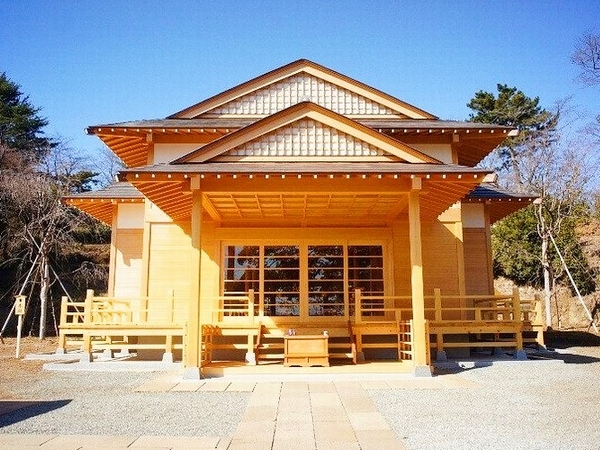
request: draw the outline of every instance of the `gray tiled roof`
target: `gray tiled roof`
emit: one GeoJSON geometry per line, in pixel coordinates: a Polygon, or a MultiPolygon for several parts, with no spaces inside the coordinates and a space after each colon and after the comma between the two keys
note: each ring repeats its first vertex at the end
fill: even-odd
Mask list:
{"type": "Polygon", "coordinates": [[[92,199],[142,199],[145,197],[139,191],[128,182],[119,181],[98,190],[69,195],[64,198],[92,199]]]}
{"type": "Polygon", "coordinates": [[[537,196],[530,193],[520,193],[512,192],[494,185],[485,183],[478,186],[466,196],[467,199],[475,199],[498,200],[508,199],[525,200],[538,198],[537,196]]]}
{"type": "MultiPolygon", "coordinates": [[[[224,128],[235,129],[244,127],[253,123],[260,119],[236,118],[198,118],[194,119],[159,119],[132,121],[95,125],[88,128],[88,132],[93,132],[92,129],[97,128],[173,128],[183,129],[190,128],[194,129],[209,128],[224,128]]],[[[374,129],[412,129],[461,130],[472,129],[482,130],[501,129],[512,130],[512,128],[498,125],[461,121],[443,120],[378,118],[379,119],[356,119],[357,122],[374,129]]]]}

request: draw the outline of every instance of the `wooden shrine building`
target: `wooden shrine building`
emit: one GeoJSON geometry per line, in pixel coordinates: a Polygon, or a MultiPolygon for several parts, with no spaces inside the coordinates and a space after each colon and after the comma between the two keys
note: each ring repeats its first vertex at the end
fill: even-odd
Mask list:
{"type": "Polygon", "coordinates": [[[481,347],[522,351],[534,308],[514,295],[496,296],[493,285],[490,224],[535,200],[506,193],[491,184],[493,173],[475,166],[516,129],[472,122],[446,121],[358,81],[307,60],[297,60],[160,120],[146,120],[91,126],[86,132],[99,138],[126,164],[117,183],[102,190],[69,197],[64,201],[112,226],[110,274],[106,298],[89,294],[85,302],[63,302],[60,345],[63,349],[75,338],[82,339],[86,358],[96,349],[133,349],[141,353],[159,350],[168,358],[182,358],[187,378],[200,377],[202,366],[216,360],[241,360],[253,364],[279,357],[302,363],[321,362],[313,351],[331,358],[348,356],[348,364],[386,356],[405,361],[416,374],[428,374],[431,355],[443,358],[449,352],[481,347]],[[308,346],[295,355],[282,355],[284,335],[295,332],[297,336],[322,336],[325,331],[329,342],[323,351],[308,346]]]}

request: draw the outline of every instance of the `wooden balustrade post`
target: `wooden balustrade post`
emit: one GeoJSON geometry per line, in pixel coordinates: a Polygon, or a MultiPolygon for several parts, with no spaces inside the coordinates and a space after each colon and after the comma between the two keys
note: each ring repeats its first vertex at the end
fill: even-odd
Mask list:
{"type": "Polygon", "coordinates": [[[527,359],[526,353],[523,349],[523,323],[521,315],[521,311],[520,296],[519,291],[517,287],[513,288],[513,321],[516,322],[516,347],[515,358],[521,360],[527,359]]]}
{"type": "MultiPolygon", "coordinates": [[[[254,352],[254,334],[249,331],[247,337],[247,349],[246,353],[245,360],[249,365],[256,365],[257,363],[256,356],[254,352]]],[[[248,316],[251,324],[254,325],[255,324],[254,315],[254,290],[249,288],[248,293],[248,316]]]]}
{"type": "Polygon", "coordinates": [[[435,314],[435,320],[437,321],[441,321],[443,320],[442,309],[442,302],[441,291],[439,288],[435,288],[434,291],[435,314]]]}
{"type": "MultiPolygon", "coordinates": [[[[93,306],[94,290],[86,290],[86,297],[84,307],[84,325],[89,327],[92,323],[92,310],[93,306]]],[[[82,362],[92,362],[93,358],[91,346],[91,337],[89,331],[83,331],[83,347],[82,354],[80,360],[82,362]]]]}
{"type": "Polygon", "coordinates": [[[361,290],[359,289],[355,289],[355,323],[358,323],[357,324],[361,322],[362,314],[362,307],[361,290]]]}
{"type": "Polygon", "coordinates": [[[86,297],[84,305],[84,314],[83,321],[85,325],[90,325],[92,322],[92,315],[93,303],[94,291],[89,289],[86,292],[86,297]]]}
{"type": "MultiPolygon", "coordinates": [[[[261,295],[259,295],[259,300],[258,298],[259,304],[258,311],[258,315],[261,320],[264,316],[264,297],[261,295]]],[[[255,291],[253,290],[252,290],[253,292],[255,291]]]]}
{"type": "Polygon", "coordinates": [[[540,294],[535,294],[534,298],[535,304],[535,317],[532,323],[532,328],[537,331],[536,336],[536,342],[541,348],[545,348],[545,344],[544,335],[545,325],[542,319],[543,315],[542,308],[542,299],[540,294]]]}
{"type": "Polygon", "coordinates": [[[148,320],[148,297],[143,297],[141,298],[140,299],[140,321],[143,322],[147,322],[148,320]]]}
{"type": "Polygon", "coordinates": [[[68,306],[69,298],[66,296],[62,296],[61,299],[60,323],[60,327],[67,324],[68,316],[68,306]]]}
{"type": "Polygon", "coordinates": [[[175,303],[174,290],[170,289],[172,290],[168,290],[169,305],[170,313],[169,318],[170,316],[170,322],[173,323],[175,322],[175,303]]]}
{"type": "Polygon", "coordinates": [[[254,309],[254,291],[253,289],[249,289],[248,294],[248,303],[247,308],[248,306],[248,316],[252,325],[255,323],[254,316],[255,318],[254,309]]]}
{"type": "MultiPolygon", "coordinates": [[[[359,325],[362,320],[362,298],[361,289],[355,289],[354,301],[355,305],[354,312],[355,321],[355,325],[359,325]]],[[[365,361],[364,353],[362,349],[362,333],[359,327],[355,335],[356,343],[356,356],[358,361],[365,361]]]]}

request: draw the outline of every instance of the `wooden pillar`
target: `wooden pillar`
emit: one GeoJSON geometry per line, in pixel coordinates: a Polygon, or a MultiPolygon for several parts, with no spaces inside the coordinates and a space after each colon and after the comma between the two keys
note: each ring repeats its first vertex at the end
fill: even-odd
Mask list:
{"type": "Polygon", "coordinates": [[[189,313],[187,331],[183,379],[201,379],[202,346],[201,325],[201,260],[202,252],[201,239],[202,217],[202,194],[200,190],[200,178],[197,176],[190,180],[192,192],[191,239],[192,243],[191,270],[191,281],[189,305],[189,313]]]}
{"type": "Polygon", "coordinates": [[[413,318],[413,352],[414,374],[417,376],[431,376],[431,368],[428,366],[427,355],[428,336],[426,334],[424,301],[424,289],[423,272],[421,230],[420,197],[419,197],[422,185],[422,180],[418,177],[412,179],[412,188],[409,194],[409,228],[410,250],[411,274],[411,287],[413,318]]]}
{"type": "Polygon", "coordinates": [[[111,236],[110,250],[109,263],[109,273],[108,286],[107,293],[109,297],[114,297],[115,293],[115,278],[116,270],[117,250],[116,246],[117,242],[118,204],[114,203],[112,205],[112,213],[111,236]]]}

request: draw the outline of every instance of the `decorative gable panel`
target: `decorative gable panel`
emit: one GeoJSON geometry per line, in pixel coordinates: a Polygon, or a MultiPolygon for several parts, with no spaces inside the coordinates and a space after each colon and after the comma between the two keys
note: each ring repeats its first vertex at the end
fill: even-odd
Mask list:
{"type": "Polygon", "coordinates": [[[351,116],[404,116],[389,108],[353,92],[317,77],[303,72],[286,78],[267,87],[260,89],[206,112],[203,116],[225,116],[234,115],[263,116],[270,115],[303,101],[310,101],[342,115],[351,116]]]}
{"type": "Polygon", "coordinates": [[[224,159],[230,159],[227,157],[234,157],[238,159],[245,157],[279,158],[286,157],[314,157],[319,158],[336,157],[374,157],[391,156],[382,150],[364,141],[313,120],[304,119],[296,122],[287,127],[282,128],[236,147],[220,156],[224,159]]]}

